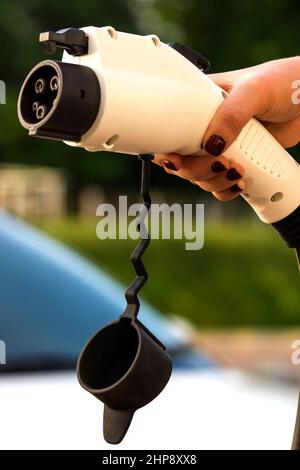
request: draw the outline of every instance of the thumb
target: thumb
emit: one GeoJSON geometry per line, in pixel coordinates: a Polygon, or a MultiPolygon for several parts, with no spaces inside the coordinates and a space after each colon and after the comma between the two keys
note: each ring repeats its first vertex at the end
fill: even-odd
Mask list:
{"type": "Polygon", "coordinates": [[[265,111],[267,105],[266,100],[266,94],[260,88],[262,86],[252,79],[236,84],[228,95],[224,94],[224,100],[217,111],[209,125],[204,137],[204,147],[207,152],[214,156],[218,156],[226,150],[233,142],[237,137],[250,118],[265,111]]]}

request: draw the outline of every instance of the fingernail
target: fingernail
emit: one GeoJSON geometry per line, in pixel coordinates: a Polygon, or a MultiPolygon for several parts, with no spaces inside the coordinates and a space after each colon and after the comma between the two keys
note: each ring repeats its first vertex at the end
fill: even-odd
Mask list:
{"type": "Polygon", "coordinates": [[[241,178],[242,176],[235,168],[231,168],[227,171],[226,175],[227,179],[231,181],[236,180],[241,178]]]}
{"type": "Polygon", "coordinates": [[[205,150],[209,153],[214,156],[219,156],[222,152],[224,149],[225,145],[225,141],[222,136],[216,135],[212,135],[207,141],[205,145],[205,150]]]}
{"type": "Polygon", "coordinates": [[[226,168],[221,162],[217,161],[213,162],[215,163],[212,163],[211,167],[211,171],[215,173],[220,173],[226,170],[226,168]]]}
{"type": "Polygon", "coordinates": [[[177,171],[177,169],[173,162],[169,161],[170,160],[165,160],[163,163],[165,168],[169,169],[167,170],[177,171]]]}
{"type": "Polygon", "coordinates": [[[242,191],[242,190],[239,186],[238,184],[235,184],[230,187],[230,191],[233,193],[236,193],[242,191]]]}

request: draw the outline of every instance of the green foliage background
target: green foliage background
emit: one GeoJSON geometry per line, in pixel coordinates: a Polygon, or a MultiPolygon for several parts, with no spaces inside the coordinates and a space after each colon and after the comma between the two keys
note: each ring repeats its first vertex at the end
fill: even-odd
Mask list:
{"type": "MultiPolygon", "coordinates": [[[[181,315],[200,327],[278,327],[299,325],[300,314],[299,310],[300,300],[299,277],[293,251],[285,248],[271,228],[262,224],[235,220],[235,223],[210,223],[205,225],[205,247],[199,251],[184,251],[184,241],[174,240],[152,240],[150,247],[144,257],[150,279],[143,290],[143,296],[162,312],[181,315]]],[[[103,267],[126,286],[133,280],[134,272],[128,258],[136,243],[130,240],[100,240],[95,237],[96,219],[69,219],[60,220],[40,220],[38,225],[52,235],[58,238],[103,267]]]]}

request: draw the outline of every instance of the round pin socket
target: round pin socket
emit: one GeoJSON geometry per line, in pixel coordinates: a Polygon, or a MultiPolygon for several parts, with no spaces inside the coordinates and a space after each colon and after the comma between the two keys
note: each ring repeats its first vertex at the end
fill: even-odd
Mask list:
{"type": "Polygon", "coordinates": [[[48,60],[40,63],[34,67],[25,80],[19,95],[18,106],[18,116],[21,123],[28,130],[30,135],[61,140],[80,141],[82,135],[90,129],[96,119],[100,106],[101,92],[98,78],[91,68],[75,64],[48,60]]]}
{"type": "Polygon", "coordinates": [[[37,101],[35,101],[32,106],[32,110],[35,111],[37,110],[39,106],[39,102],[37,101]]]}
{"type": "Polygon", "coordinates": [[[36,116],[38,120],[42,120],[45,117],[47,110],[45,105],[42,105],[38,106],[38,107],[36,111],[36,116]]]}
{"type": "Polygon", "coordinates": [[[41,94],[45,91],[46,85],[46,83],[44,79],[42,78],[38,78],[35,83],[35,90],[36,94],[41,94]]]}
{"type": "Polygon", "coordinates": [[[52,77],[50,81],[50,87],[51,91],[57,91],[59,87],[59,79],[57,75],[56,75],[52,77]]]}

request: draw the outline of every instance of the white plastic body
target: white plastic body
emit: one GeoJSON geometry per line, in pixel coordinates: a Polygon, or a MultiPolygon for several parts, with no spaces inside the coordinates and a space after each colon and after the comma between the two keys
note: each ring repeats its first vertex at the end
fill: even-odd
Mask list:
{"type": "MultiPolygon", "coordinates": [[[[113,27],[83,28],[89,38],[89,54],[78,57],[74,57],[64,52],[63,61],[91,67],[97,75],[101,86],[101,102],[99,112],[95,122],[79,143],[65,143],[82,147],[89,151],[107,150],[129,154],[164,153],[175,152],[184,155],[201,153],[200,148],[206,129],[223,99],[222,90],[194,65],[168,45],[161,42],[157,36],[141,36],[115,31],[113,27]]],[[[253,208],[263,222],[271,223],[284,219],[300,205],[300,167],[295,161],[257,120],[251,119],[232,146],[224,153],[227,157],[240,163],[245,169],[246,190],[243,196],[253,208]]]]}

